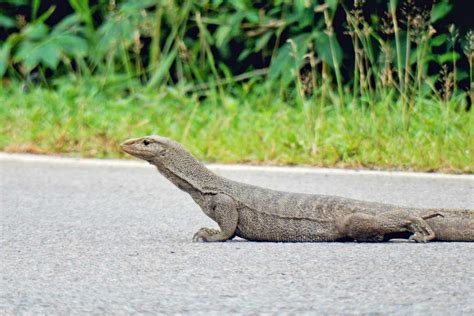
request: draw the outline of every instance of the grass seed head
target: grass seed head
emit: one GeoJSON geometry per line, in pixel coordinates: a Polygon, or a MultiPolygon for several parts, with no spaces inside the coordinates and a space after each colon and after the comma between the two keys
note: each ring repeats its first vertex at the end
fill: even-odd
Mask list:
{"type": "Polygon", "coordinates": [[[471,63],[474,58],[474,31],[472,30],[471,30],[466,34],[465,39],[465,43],[463,47],[464,54],[465,54],[468,59],[469,61],[470,59],[471,63]]]}
{"type": "Polygon", "coordinates": [[[442,67],[441,72],[441,80],[442,84],[441,93],[442,96],[444,101],[447,102],[449,99],[451,97],[454,85],[454,76],[453,72],[449,71],[447,66],[445,63],[442,67]]]}
{"type": "Polygon", "coordinates": [[[391,12],[385,11],[384,15],[381,20],[382,23],[381,28],[382,33],[386,34],[387,35],[393,35],[394,33],[394,29],[392,17],[390,13],[391,12]]]}

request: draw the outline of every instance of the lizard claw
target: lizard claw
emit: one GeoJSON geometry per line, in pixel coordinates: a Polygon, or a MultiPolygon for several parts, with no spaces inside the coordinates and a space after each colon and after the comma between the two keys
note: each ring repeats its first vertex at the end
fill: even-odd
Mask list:
{"type": "Polygon", "coordinates": [[[193,236],[192,241],[195,242],[204,242],[208,240],[203,236],[201,236],[197,233],[196,232],[193,236]]]}
{"type": "Polygon", "coordinates": [[[428,240],[427,236],[423,235],[420,235],[416,233],[409,237],[409,241],[413,241],[419,243],[424,243],[428,242],[428,240]]]}
{"type": "Polygon", "coordinates": [[[204,228],[206,227],[202,228],[195,233],[192,240],[195,242],[207,242],[209,237],[216,234],[220,233],[220,231],[216,229],[208,228],[204,228]]]}

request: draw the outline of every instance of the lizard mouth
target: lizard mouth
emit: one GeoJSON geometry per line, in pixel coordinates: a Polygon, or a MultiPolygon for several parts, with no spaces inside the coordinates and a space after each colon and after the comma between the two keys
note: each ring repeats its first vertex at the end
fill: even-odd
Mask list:
{"type": "Polygon", "coordinates": [[[140,138],[130,138],[132,139],[128,139],[121,143],[120,146],[123,148],[129,146],[131,146],[135,144],[140,141],[140,138]]]}
{"type": "Polygon", "coordinates": [[[132,147],[135,142],[131,140],[128,140],[120,144],[121,149],[127,153],[132,154],[134,153],[133,147],[132,147]]]}
{"type": "Polygon", "coordinates": [[[130,139],[120,144],[121,149],[125,152],[134,156],[138,156],[139,155],[141,151],[137,148],[136,143],[137,145],[137,139],[130,139]]]}
{"type": "Polygon", "coordinates": [[[143,160],[150,161],[151,158],[153,158],[153,152],[150,151],[145,148],[142,148],[141,144],[142,140],[141,138],[133,138],[135,139],[131,139],[127,140],[120,144],[121,149],[125,152],[133,156],[143,160]]]}

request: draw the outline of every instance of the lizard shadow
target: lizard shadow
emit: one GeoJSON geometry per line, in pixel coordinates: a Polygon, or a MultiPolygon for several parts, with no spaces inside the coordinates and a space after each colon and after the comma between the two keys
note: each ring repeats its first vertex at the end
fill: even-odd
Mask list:
{"type": "MultiPolygon", "coordinates": [[[[399,232],[387,234],[385,234],[383,240],[377,241],[372,241],[375,242],[409,242],[409,238],[412,234],[413,233],[407,231],[405,232],[399,232]]],[[[269,242],[271,243],[275,243],[275,241],[251,241],[238,237],[235,238],[230,240],[227,240],[227,242],[236,243],[256,242],[261,243],[269,242]]],[[[347,243],[352,242],[356,242],[353,238],[349,237],[346,237],[338,239],[335,242],[347,243]]],[[[371,243],[371,241],[365,241],[363,242],[367,242],[371,243]]],[[[294,242],[297,243],[301,243],[299,242],[294,242]]]]}

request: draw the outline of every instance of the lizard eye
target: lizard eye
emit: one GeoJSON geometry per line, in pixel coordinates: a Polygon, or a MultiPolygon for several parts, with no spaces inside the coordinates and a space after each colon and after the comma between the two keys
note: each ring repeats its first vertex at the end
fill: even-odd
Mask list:
{"type": "Polygon", "coordinates": [[[151,143],[149,141],[145,139],[144,141],[143,139],[143,143],[146,147],[147,146],[151,143]]]}

